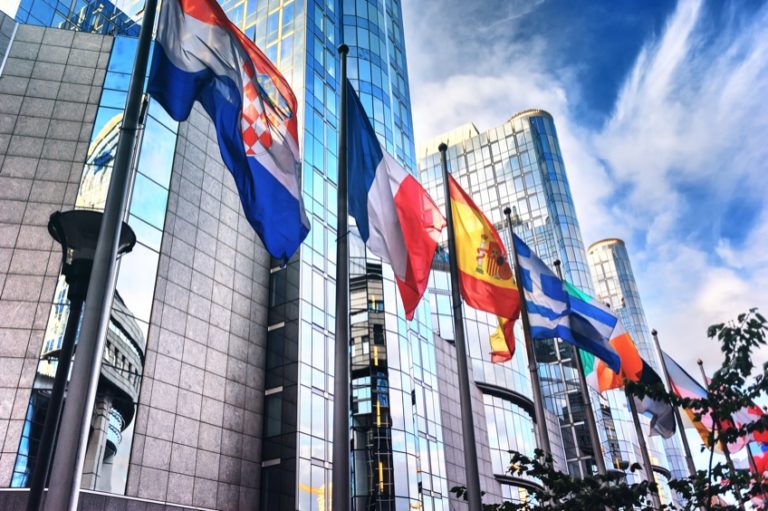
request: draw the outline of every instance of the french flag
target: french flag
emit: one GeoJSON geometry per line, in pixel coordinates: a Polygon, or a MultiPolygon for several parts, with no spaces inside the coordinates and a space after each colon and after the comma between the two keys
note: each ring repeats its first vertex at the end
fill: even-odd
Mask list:
{"type": "Polygon", "coordinates": [[[347,102],[346,133],[348,184],[348,213],[355,218],[360,235],[368,250],[392,266],[403,302],[407,320],[413,319],[414,312],[427,286],[429,274],[441,232],[446,222],[438,207],[416,179],[394,160],[380,145],[375,132],[351,83],[347,80],[345,84],[347,102]]]}
{"type": "Polygon", "coordinates": [[[176,121],[187,120],[195,100],[199,101],[214,123],[223,161],[234,177],[246,217],[272,256],[286,261],[296,252],[310,228],[304,209],[299,183],[300,163],[296,113],[297,101],[288,83],[266,56],[228,19],[219,5],[213,0],[164,0],[161,9],[148,87],[148,91],[176,121]]]}

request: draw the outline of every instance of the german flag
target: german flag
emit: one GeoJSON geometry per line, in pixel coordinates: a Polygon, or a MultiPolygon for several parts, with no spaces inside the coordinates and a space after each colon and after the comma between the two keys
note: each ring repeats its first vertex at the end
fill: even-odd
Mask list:
{"type": "Polygon", "coordinates": [[[515,349],[513,330],[513,323],[519,317],[520,309],[519,293],[507,257],[507,252],[497,231],[473,201],[451,176],[448,175],[455,245],[459,271],[460,290],[462,297],[468,305],[476,309],[495,314],[499,317],[499,328],[491,339],[493,361],[502,361],[510,359],[515,349]],[[506,354],[498,342],[503,334],[506,345],[506,354]]]}

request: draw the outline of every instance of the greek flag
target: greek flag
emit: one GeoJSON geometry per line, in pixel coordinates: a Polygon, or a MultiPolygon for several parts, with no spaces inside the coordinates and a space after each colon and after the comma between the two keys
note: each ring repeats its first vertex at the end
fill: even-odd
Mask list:
{"type": "Polygon", "coordinates": [[[516,234],[514,240],[517,257],[517,262],[520,266],[532,340],[541,340],[557,337],[599,358],[617,374],[620,369],[620,357],[608,342],[618,319],[610,310],[569,283],[561,280],[531,250],[516,234]]]}

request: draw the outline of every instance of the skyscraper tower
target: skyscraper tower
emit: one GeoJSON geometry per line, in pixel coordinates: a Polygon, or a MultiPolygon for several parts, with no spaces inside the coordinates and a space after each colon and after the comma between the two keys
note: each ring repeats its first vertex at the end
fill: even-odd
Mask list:
{"type": "MultiPolygon", "coordinates": [[[[271,267],[267,346],[265,425],[271,425],[263,443],[262,504],[265,509],[310,508],[311,501],[326,504],[331,477],[332,398],[335,294],[336,186],[338,169],[339,75],[337,48],[342,42],[349,46],[348,75],[383,145],[407,169],[414,172],[415,166],[407,68],[400,2],[394,0],[353,2],[305,2],[248,0],[221,2],[227,13],[279,67],[291,82],[303,108],[303,192],[312,230],[299,255],[282,268],[275,260],[271,267]]],[[[448,487],[439,455],[442,449],[434,349],[428,309],[423,305],[412,322],[406,323],[390,267],[368,254],[353,227],[350,234],[352,430],[353,471],[352,492],[357,509],[389,509],[422,506],[426,509],[445,509],[448,487]]]]}
{"type": "MultiPolygon", "coordinates": [[[[515,231],[548,265],[560,259],[565,278],[588,293],[594,294],[585,251],[553,120],[550,114],[541,110],[528,110],[515,115],[502,125],[481,133],[473,124],[467,124],[433,140],[419,149],[420,178],[439,205],[444,203],[437,145],[442,141],[449,145],[447,153],[449,170],[506,238],[507,231],[502,212],[505,206],[513,207],[523,222],[515,231]]],[[[575,477],[595,472],[593,447],[585,424],[584,408],[571,346],[555,339],[534,344],[546,410],[556,418],[555,434],[551,434],[555,458],[562,457],[563,466],[575,477]]],[[[608,468],[622,471],[641,458],[636,451],[637,440],[623,392],[611,391],[605,397],[592,392],[593,407],[596,412],[602,447],[608,468]]],[[[495,327],[495,318],[484,318],[477,333],[470,333],[468,341],[475,384],[480,388],[496,385],[529,397],[530,381],[518,363],[524,363],[520,348],[511,362],[495,366],[489,363],[487,337],[495,327]]],[[[492,452],[495,444],[502,461],[508,449],[515,448],[521,435],[529,435],[532,423],[530,414],[521,414],[526,418],[512,436],[497,434],[504,422],[495,410],[489,410],[494,400],[483,389],[487,418],[487,436],[492,452]]],[[[431,294],[437,299],[434,309],[436,334],[448,339],[452,334],[443,316],[450,318],[450,311],[441,301],[440,288],[447,289],[447,281],[435,275],[431,294]]],[[[494,464],[494,477],[505,485],[504,473],[494,464]]]]}
{"type": "MultiPolygon", "coordinates": [[[[611,308],[619,314],[623,324],[634,340],[643,359],[650,363],[658,374],[663,375],[659,354],[655,348],[640,297],[625,244],[621,239],[611,238],[592,243],[588,250],[588,258],[598,299],[610,304],[611,308]]],[[[679,435],[684,433],[679,432],[671,438],[665,440],[658,436],[648,437],[649,452],[656,476],[663,482],[671,478],[681,478],[689,476],[679,435]]],[[[644,428],[648,428],[648,420],[641,416],[644,428]]]]}

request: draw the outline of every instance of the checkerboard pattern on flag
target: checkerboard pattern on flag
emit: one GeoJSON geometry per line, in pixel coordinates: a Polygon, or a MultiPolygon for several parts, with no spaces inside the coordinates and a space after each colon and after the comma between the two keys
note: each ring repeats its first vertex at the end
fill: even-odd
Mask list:
{"type": "Polygon", "coordinates": [[[297,101],[288,83],[261,51],[228,18],[215,0],[164,0],[160,13],[148,91],[176,121],[187,120],[195,100],[201,104],[215,125],[222,159],[235,180],[245,215],[271,255],[278,259],[286,260],[294,254],[309,232],[309,222],[305,213],[299,184],[300,162],[296,113],[297,101]]]}

